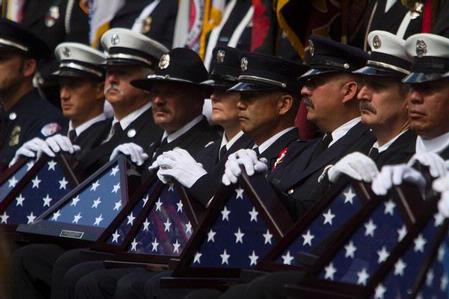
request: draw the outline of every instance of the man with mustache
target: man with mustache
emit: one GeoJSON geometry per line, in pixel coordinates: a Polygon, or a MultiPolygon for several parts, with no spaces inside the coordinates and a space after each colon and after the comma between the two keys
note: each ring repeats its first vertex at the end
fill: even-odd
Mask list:
{"type": "Polygon", "coordinates": [[[409,90],[408,85],[402,84],[400,80],[410,73],[411,61],[405,50],[405,41],[387,31],[372,31],[368,37],[369,44],[372,51],[366,66],[354,72],[362,77],[362,87],[358,94],[360,105],[361,121],[371,128],[376,137],[376,141],[370,150],[368,156],[358,152],[348,154],[333,166],[329,166],[326,170],[330,182],[335,183],[342,173],[355,179],[370,182],[378,175],[378,169],[385,165],[407,162],[415,152],[414,145],[417,135],[409,129],[410,122],[408,117],[406,96],[409,90]]]}
{"type": "MultiPolygon", "coordinates": [[[[102,36],[102,44],[108,53],[106,62],[105,95],[107,100],[113,107],[114,116],[106,137],[102,144],[90,151],[78,164],[76,171],[89,175],[102,165],[107,162],[111,152],[120,143],[131,140],[139,143],[143,146],[155,141],[161,133],[160,128],[153,123],[149,94],[132,86],[130,81],[153,73],[159,57],[168,50],[158,43],[140,34],[124,29],[111,29],[102,36]]],[[[13,298],[32,298],[51,297],[56,298],[60,297],[62,278],[69,267],[83,260],[78,250],[71,250],[55,244],[40,244],[24,247],[16,251],[13,257],[13,274],[15,282],[13,293],[13,298]]]]}
{"type": "MultiPolygon", "coordinates": [[[[301,95],[307,107],[308,113],[307,118],[317,125],[325,135],[321,138],[307,142],[295,142],[288,149],[284,159],[268,177],[268,179],[279,195],[293,218],[298,219],[314,204],[320,200],[328,186],[317,182],[326,165],[338,160],[349,152],[359,151],[367,153],[375,140],[367,126],[360,122],[359,103],[357,99],[357,95],[361,87],[357,77],[351,72],[365,65],[367,56],[362,50],[336,42],[330,39],[316,36],[311,36],[309,43],[309,56],[308,63],[311,69],[300,77],[302,81],[301,95]]],[[[224,293],[213,291],[207,292],[207,298],[286,298],[284,285],[298,283],[302,278],[304,273],[296,271],[274,273],[262,276],[249,283],[235,286],[230,288],[224,293]]],[[[243,164],[244,161],[237,161],[252,173],[258,170],[256,163],[249,163],[243,164]]],[[[187,298],[204,298],[205,290],[195,294],[190,294],[187,298]]],[[[227,168],[222,180],[225,184],[228,178],[230,172],[227,168]]]]}
{"type": "Polygon", "coordinates": [[[194,199],[206,205],[212,197],[221,183],[221,176],[224,170],[224,163],[229,155],[241,148],[247,148],[253,144],[252,139],[241,130],[237,105],[240,99],[240,94],[233,92],[228,92],[227,89],[233,86],[237,81],[240,71],[240,51],[234,48],[226,47],[216,47],[213,52],[213,58],[208,80],[201,83],[204,87],[210,90],[212,107],[211,119],[214,124],[223,128],[222,136],[207,146],[198,159],[199,164],[183,149],[176,149],[166,152],[159,156],[153,164],[152,168],[160,167],[157,174],[161,180],[165,181],[173,179],[185,186],[194,199]]]}
{"type": "Polygon", "coordinates": [[[51,77],[59,82],[62,114],[69,119],[69,128],[65,135],[57,134],[44,140],[37,137],[25,143],[16,153],[10,165],[14,163],[20,155],[33,159],[43,153],[53,158],[60,151],[75,154],[75,159],[80,159],[94,147],[98,146],[105,137],[109,129],[109,122],[103,113],[104,101],[104,71],[102,67],[106,58],[104,54],[99,51],[82,44],[74,43],[62,43],[55,50],[55,55],[60,64],[58,69],[51,77]]]}
{"type": "Polygon", "coordinates": [[[421,188],[425,188],[430,179],[446,176],[447,172],[449,155],[449,119],[448,115],[449,107],[449,39],[444,37],[432,34],[417,34],[408,38],[405,45],[407,53],[413,57],[412,73],[402,81],[410,85],[411,90],[408,96],[408,111],[410,119],[410,126],[418,135],[415,147],[416,153],[408,163],[394,166],[387,166],[383,168],[372,184],[373,191],[377,194],[384,195],[395,185],[400,185],[404,181],[415,183],[421,188]],[[416,163],[427,166],[431,177],[427,179],[414,167],[416,163]]]}
{"type": "MultiPolygon", "coordinates": [[[[235,156],[258,160],[259,158],[267,162],[271,170],[275,165],[279,153],[290,144],[298,140],[298,132],[294,125],[294,121],[299,105],[299,100],[295,95],[297,87],[296,77],[304,73],[306,67],[280,58],[254,53],[247,53],[237,62],[241,69],[237,82],[226,82],[226,87],[230,87],[225,93],[226,97],[234,97],[233,103],[236,104],[238,120],[233,116],[232,121],[235,131],[238,127],[255,141],[254,150],[241,149],[229,156],[235,156]]],[[[159,278],[170,275],[170,272],[154,273],[141,270],[124,277],[119,281],[114,298],[123,298],[127,297],[140,298],[181,298],[191,290],[175,290],[163,289],[159,290],[159,278]]],[[[77,286],[82,282],[84,287],[81,298],[91,298],[86,295],[95,293],[95,288],[102,284],[91,285],[84,278],[77,286]]],[[[156,162],[161,162],[161,158],[171,158],[173,151],[162,155],[156,162]]],[[[225,71],[226,76],[219,79],[222,83],[224,78],[229,78],[229,67],[225,71]]],[[[227,130],[222,118],[222,122],[226,132],[230,133],[229,126],[227,130]]],[[[216,95],[212,94],[212,101],[216,101],[216,95]]],[[[205,197],[203,202],[207,203],[210,197],[205,197]]],[[[220,177],[224,169],[221,165],[220,177]]],[[[158,172],[166,173],[162,168],[158,172]]],[[[216,93],[221,89],[214,88],[216,93]]],[[[230,167],[228,159],[226,167],[230,167]]],[[[227,90],[222,87],[221,92],[227,90]]]]}
{"type": "MultiPolygon", "coordinates": [[[[200,57],[192,50],[185,48],[176,48],[161,56],[154,74],[149,75],[145,78],[131,81],[133,86],[150,92],[154,122],[163,129],[163,133],[159,135],[157,140],[148,146],[140,146],[134,143],[127,143],[117,146],[111,155],[111,160],[120,153],[124,154],[130,157],[132,161],[141,167],[147,159],[150,163],[162,153],[177,147],[185,149],[190,155],[196,159],[200,156],[206,145],[218,137],[218,131],[210,125],[202,114],[204,99],[207,94],[205,88],[200,83],[208,79],[208,74],[200,57]]],[[[124,275],[134,272],[137,268],[126,268],[106,269],[102,260],[96,261],[87,261],[82,258],[77,260],[78,252],[72,251],[61,257],[56,264],[56,268],[66,268],[62,273],[58,295],[65,298],[108,298],[115,292],[117,283],[124,275]]],[[[137,277],[142,274],[139,272],[137,277]]]]}
{"type": "Polygon", "coordinates": [[[102,46],[107,52],[105,84],[105,98],[111,104],[114,114],[109,134],[101,145],[91,151],[89,155],[80,161],[77,170],[85,174],[90,174],[108,161],[109,157],[114,149],[119,145],[128,142],[132,142],[141,146],[146,147],[157,140],[161,132],[160,128],[154,124],[150,99],[150,95],[146,92],[131,85],[130,81],[142,78],[153,73],[161,55],[169,51],[163,45],[139,33],[126,29],[111,29],[104,34],[101,39],[102,46]]]}

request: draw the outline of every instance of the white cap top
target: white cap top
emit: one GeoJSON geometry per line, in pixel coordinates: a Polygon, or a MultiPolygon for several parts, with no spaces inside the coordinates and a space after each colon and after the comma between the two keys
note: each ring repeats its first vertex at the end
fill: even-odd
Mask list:
{"type": "Polygon", "coordinates": [[[390,55],[409,61],[413,60],[410,56],[408,56],[405,50],[405,40],[387,31],[376,30],[369,33],[368,38],[368,42],[370,47],[373,52],[377,52],[386,54],[390,55]]]}
{"type": "Polygon", "coordinates": [[[169,51],[165,46],[158,42],[140,33],[135,32],[128,29],[122,28],[113,28],[104,33],[101,39],[101,43],[103,47],[109,54],[110,57],[112,52],[115,54],[120,53],[135,56],[137,59],[139,55],[136,53],[141,53],[144,55],[141,57],[149,56],[158,61],[161,56],[169,51]],[[110,50],[116,47],[121,48],[119,52],[110,50]],[[126,52],[127,48],[132,52],[126,52]]]}
{"type": "Polygon", "coordinates": [[[410,36],[406,41],[406,49],[407,53],[411,56],[424,57],[434,57],[449,58],[449,39],[438,35],[426,33],[421,33],[410,36]]]}
{"type": "Polygon", "coordinates": [[[59,62],[66,60],[73,60],[95,65],[100,65],[105,63],[106,57],[103,53],[91,47],[87,46],[83,44],[70,42],[66,42],[58,45],[55,50],[55,56],[59,62]]]}

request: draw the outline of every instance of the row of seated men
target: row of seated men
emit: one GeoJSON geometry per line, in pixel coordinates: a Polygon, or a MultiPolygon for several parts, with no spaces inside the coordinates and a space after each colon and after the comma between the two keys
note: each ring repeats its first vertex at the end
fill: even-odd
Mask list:
{"type": "MultiPolygon", "coordinates": [[[[37,62],[46,52],[39,39],[11,22],[4,21],[0,24],[3,76],[2,101],[4,111],[2,160],[12,165],[19,157],[36,158],[43,154],[52,157],[61,152],[72,154],[76,171],[86,177],[110,160],[121,154],[127,156],[145,176],[155,172],[162,182],[177,181],[185,187],[194,199],[207,208],[218,186],[236,183],[243,170],[250,176],[262,171],[293,219],[298,220],[330,190],[340,183],[342,175],[372,183],[373,192],[382,196],[394,185],[407,181],[421,185],[431,184],[413,166],[418,163],[428,167],[431,177],[447,181],[447,162],[449,150],[448,85],[449,39],[430,34],[413,35],[405,41],[387,32],[375,31],[369,35],[370,53],[318,36],[310,37],[308,65],[297,64],[276,57],[240,52],[232,48],[222,47],[214,49],[213,64],[209,74],[196,53],[183,47],[170,50],[141,34],[118,28],[107,31],[100,39],[107,54],[76,43],[62,43],[54,51],[61,65],[53,77],[59,81],[62,112],[70,121],[66,129],[57,112],[41,99],[30,83],[37,62]],[[294,121],[301,99],[309,110],[307,116],[323,133],[323,137],[309,141],[299,140],[294,121]],[[210,96],[212,103],[212,120],[216,126],[211,126],[201,113],[204,99],[210,96]],[[113,106],[113,119],[104,119],[102,109],[105,98],[113,106]]],[[[72,250],[56,244],[31,244],[18,249],[12,254],[12,298],[243,298],[285,298],[283,284],[300,281],[301,276],[294,272],[268,274],[225,291],[160,288],[159,281],[171,272],[156,272],[134,267],[109,269],[105,267],[104,258],[86,259],[79,249],[72,250]]],[[[441,205],[447,213],[447,191],[441,205]]]]}

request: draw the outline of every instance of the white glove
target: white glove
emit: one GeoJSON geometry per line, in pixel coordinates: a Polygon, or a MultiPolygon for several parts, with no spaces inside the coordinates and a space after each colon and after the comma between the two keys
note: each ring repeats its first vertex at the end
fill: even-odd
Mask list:
{"type": "Polygon", "coordinates": [[[263,172],[268,169],[267,160],[263,158],[258,159],[257,155],[255,151],[251,149],[241,149],[236,152],[228,156],[228,158],[225,164],[225,171],[223,176],[222,181],[224,185],[229,185],[233,183],[237,183],[238,178],[241,174],[241,170],[240,165],[243,165],[247,174],[250,176],[254,175],[254,173],[263,172]]]}
{"type": "Polygon", "coordinates": [[[57,153],[61,151],[63,152],[67,152],[71,154],[72,154],[81,149],[79,145],[73,145],[69,138],[60,134],[56,134],[46,139],[45,141],[54,153],[57,153]]]}
{"type": "Polygon", "coordinates": [[[441,177],[437,179],[433,182],[433,189],[436,191],[440,193],[447,192],[449,191],[449,173],[447,176],[441,177]]]}
{"type": "Polygon", "coordinates": [[[373,179],[372,188],[373,192],[378,195],[386,195],[389,189],[391,189],[395,185],[399,185],[405,182],[416,184],[423,193],[426,185],[426,181],[422,174],[413,168],[405,164],[400,164],[398,165],[390,165],[384,166],[380,172],[374,180],[373,179]]]}
{"type": "Polygon", "coordinates": [[[9,164],[9,167],[16,163],[19,157],[22,156],[30,158],[38,158],[44,153],[50,157],[55,157],[55,156],[54,152],[53,152],[45,141],[39,138],[36,137],[26,142],[16,151],[15,155],[9,164]]]}
{"type": "Polygon", "coordinates": [[[330,182],[335,183],[342,174],[344,174],[354,179],[361,181],[367,182],[371,182],[377,176],[379,172],[375,163],[372,159],[365,155],[359,152],[354,152],[349,154],[344,157],[333,166],[329,168],[328,173],[328,178],[330,182]]]}
{"type": "Polygon", "coordinates": [[[449,217],[449,191],[447,191],[441,194],[441,198],[438,204],[439,213],[441,214],[447,218],[449,217]]]}
{"type": "Polygon", "coordinates": [[[110,157],[110,161],[116,158],[119,154],[120,153],[125,155],[129,157],[133,163],[138,164],[136,165],[141,166],[144,162],[144,161],[148,159],[148,155],[144,152],[143,148],[138,145],[134,143],[126,143],[118,146],[113,150],[110,157]]]}
{"type": "Polygon", "coordinates": [[[418,162],[423,165],[429,167],[429,171],[431,176],[435,178],[445,176],[447,173],[447,169],[446,162],[438,155],[434,153],[428,152],[424,153],[416,154],[408,161],[407,165],[411,166],[416,162],[418,162]]]}
{"type": "MultiPolygon", "coordinates": [[[[163,182],[166,183],[172,179],[174,179],[187,188],[191,188],[199,178],[207,174],[202,165],[195,160],[186,150],[179,148],[175,148],[174,150],[168,151],[158,156],[153,166],[156,162],[159,167],[157,174],[158,178],[163,182]]],[[[154,170],[154,167],[149,168],[154,170]]]]}

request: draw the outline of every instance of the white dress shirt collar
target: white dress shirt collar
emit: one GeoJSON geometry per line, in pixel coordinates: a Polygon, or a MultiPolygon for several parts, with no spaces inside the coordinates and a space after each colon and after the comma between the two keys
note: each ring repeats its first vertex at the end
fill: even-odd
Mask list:
{"type": "Polygon", "coordinates": [[[289,127],[277,133],[265,141],[261,144],[257,146],[254,147],[257,148],[258,148],[260,154],[261,154],[266,150],[282,136],[288,132],[293,129],[295,129],[295,127],[289,127]]]}
{"type": "Polygon", "coordinates": [[[181,128],[174,132],[169,134],[165,130],[162,137],[162,142],[166,137],[167,139],[167,143],[171,143],[172,142],[184,134],[196,125],[202,121],[203,117],[203,115],[199,115],[186,124],[181,128]]]}
{"type": "Polygon", "coordinates": [[[418,136],[416,142],[416,153],[423,153],[428,152],[439,153],[449,146],[449,132],[432,139],[423,139],[422,137],[418,136]]]}
{"type": "Polygon", "coordinates": [[[145,112],[149,109],[151,108],[151,103],[148,103],[146,104],[140,108],[130,113],[124,117],[119,121],[114,117],[112,125],[112,127],[115,123],[120,122],[120,125],[123,131],[125,131],[132,122],[133,122],[145,112]]]}
{"type": "Polygon", "coordinates": [[[86,130],[91,126],[96,123],[102,121],[106,119],[106,116],[103,114],[105,113],[102,113],[98,115],[85,122],[76,128],[74,129],[72,121],[69,122],[69,128],[67,132],[67,133],[71,131],[72,130],[75,130],[76,134],[76,136],[79,136],[86,130]]]}
{"type": "Polygon", "coordinates": [[[341,138],[346,135],[349,130],[350,130],[361,121],[361,117],[357,117],[347,122],[336,129],[331,133],[332,137],[332,142],[327,146],[329,147],[333,145],[335,143],[341,138]]]}

